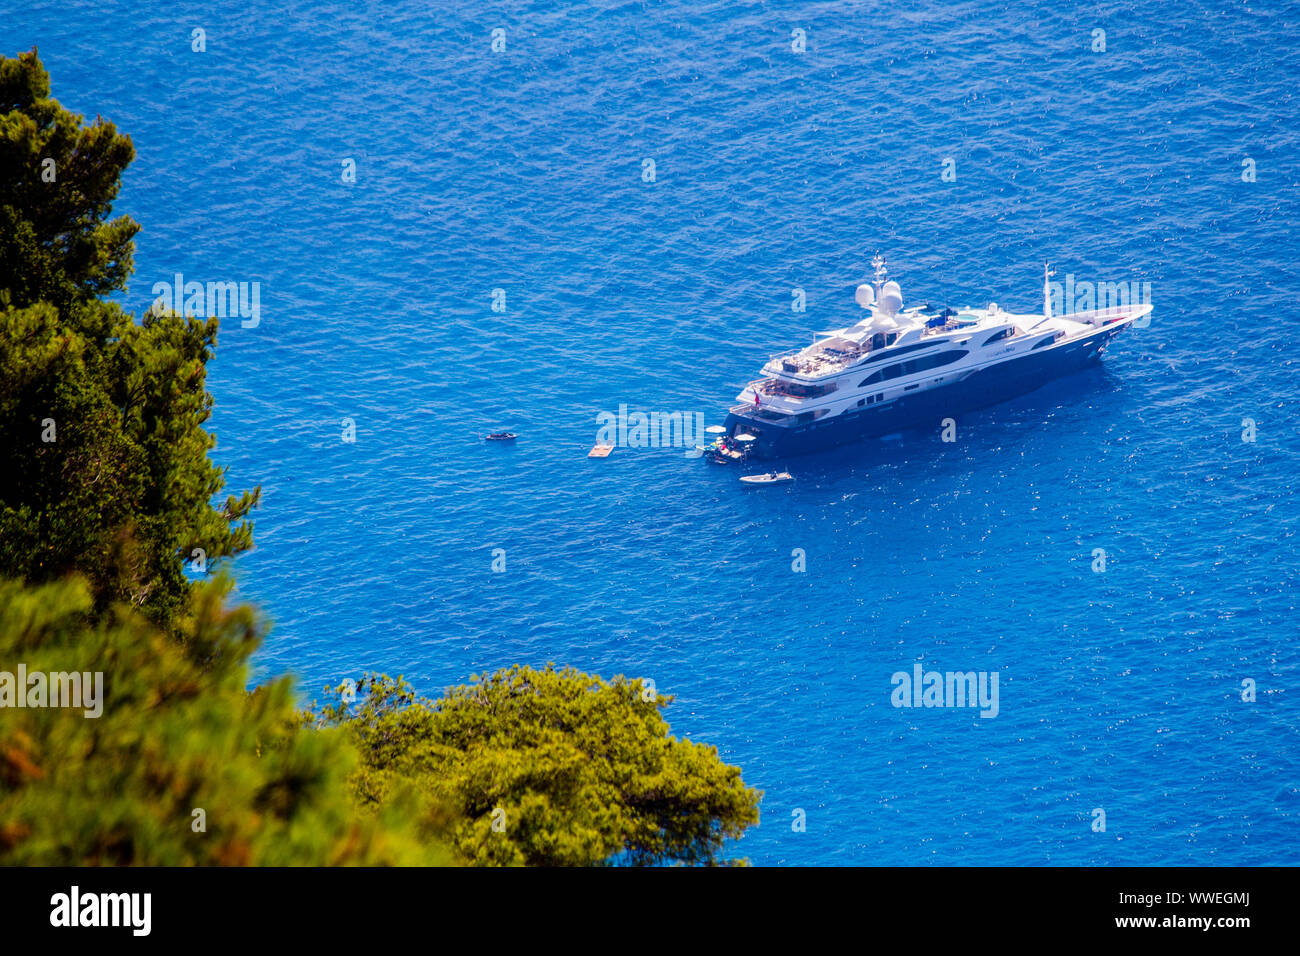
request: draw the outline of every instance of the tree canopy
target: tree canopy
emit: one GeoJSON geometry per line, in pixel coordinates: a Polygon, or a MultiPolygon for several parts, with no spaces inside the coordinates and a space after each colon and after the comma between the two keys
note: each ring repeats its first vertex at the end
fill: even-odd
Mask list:
{"type": "Polygon", "coordinates": [[[0,660],[9,671],[20,661],[29,673],[103,673],[101,715],[89,719],[82,708],[5,706],[0,723],[0,863],[7,865],[323,865],[428,864],[449,862],[452,855],[421,828],[415,804],[398,799],[384,816],[357,814],[345,783],[357,757],[342,731],[304,727],[286,678],[247,692],[247,657],[260,641],[256,618],[247,607],[223,608],[215,588],[201,595],[193,612],[193,641],[206,649],[202,667],[173,639],[122,605],[97,619],[86,583],[72,579],[31,588],[0,581],[0,660]]]}
{"type": "Polygon", "coordinates": [[[129,139],[101,120],[89,128],[49,97],[49,78],[34,52],[0,61],[0,149],[0,444],[6,459],[0,474],[0,576],[44,583],[76,571],[88,579],[98,607],[125,600],[163,625],[183,615],[190,585],[181,568],[185,558],[208,565],[251,547],[251,526],[245,519],[260,497],[257,490],[213,504],[224,483],[224,471],[207,457],[216,440],[205,428],[214,401],[206,389],[206,365],[216,347],[217,320],[150,313],[142,322],[98,296],[122,288],[130,271],[136,224],[126,217],[108,220],[122,170],[135,154],[129,139]],[[44,181],[45,160],[54,159],[54,181],[44,181]]]}
{"type": "Polygon", "coordinates": [[[0,177],[0,290],[7,290],[10,305],[20,307],[44,300],[62,308],[123,289],[133,264],[133,239],[140,227],[128,217],[108,218],[119,189],[121,173],[135,157],[131,139],[118,133],[113,124],[100,119],[89,126],[50,97],[50,78],[34,50],[12,58],[0,57],[0,167],[6,174],[0,177]]]}
{"type": "Polygon", "coordinates": [[[452,857],[411,811],[386,817],[358,814],[345,785],[357,756],[345,734],[304,728],[286,678],[248,692],[248,659],[265,630],[250,608],[225,606],[230,584],[222,577],[191,584],[181,566],[201,548],[204,566],[251,547],[251,526],[243,519],[257,501],[256,491],[215,506],[225,473],[207,458],[215,440],[204,427],[213,404],[204,377],[216,344],[217,320],[151,313],[141,321],[99,297],[123,288],[131,269],[136,224],[126,217],[108,219],[123,169],[135,154],[131,142],[102,120],[89,127],[49,97],[49,78],[34,52],[0,60],[0,672],[11,683],[17,671],[101,674],[105,697],[99,716],[59,707],[0,707],[0,862],[36,864],[311,864],[445,862],[452,857]]]}
{"type": "Polygon", "coordinates": [[[450,836],[463,857],[480,865],[723,864],[723,843],[757,822],[760,793],[743,785],[738,768],[723,763],[714,747],[671,737],[661,711],[672,699],[656,695],[639,681],[617,677],[610,682],[569,668],[540,670],[518,665],[453,688],[436,701],[418,697],[404,681],[369,674],[357,688],[355,702],[341,699],[322,711],[322,725],[349,727],[363,757],[352,783],[362,803],[382,807],[395,784],[408,784],[452,810],[457,818],[450,836]]]}

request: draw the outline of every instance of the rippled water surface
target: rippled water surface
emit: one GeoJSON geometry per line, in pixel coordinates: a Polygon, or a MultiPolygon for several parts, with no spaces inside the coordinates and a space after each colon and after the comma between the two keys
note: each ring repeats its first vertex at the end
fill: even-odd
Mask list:
{"type": "Polygon", "coordinates": [[[144,223],[127,305],[141,311],[170,276],[261,282],[261,325],[226,324],[211,375],[218,449],[233,488],[264,487],[254,550],[236,563],[241,592],[275,621],[258,667],[300,674],[305,694],[368,668],[403,674],[426,693],[516,661],[654,678],[675,733],[711,742],[765,793],[762,822],[735,849],[760,864],[1300,864],[1296,457],[1297,206],[1300,129],[1297,7],[1280,4],[870,4],[273,2],[21,4],[0,0],[4,53],[38,45],[63,103],[116,121],[138,148],[117,207],[144,223]],[[1043,259],[1080,279],[1150,281],[1153,323],[1115,341],[1103,365],[959,422],[957,443],[916,432],[794,461],[794,486],[741,492],[734,471],[684,459],[680,449],[619,449],[606,461],[586,459],[601,410],[700,411],[713,423],[769,354],[856,319],[852,293],[880,248],[909,301],[1039,309],[1043,259]],[[1000,713],[891,707],[891,674],[924,667],[1000,674],[1000,713]],[[507,426],[522,436],[513,448],[478,443],[475,434],[507,426]],[[791,312],[792,288],[806,290],[807,313],[791,312]],[[806,30],[807,52],[791,51],[793,29],[806,30]],[[1106,810],[1106,832],[1091,832],[1094,807],[1106,810]],[[191,51],[192,29],[205,29],[207,51],[191,51]]]}

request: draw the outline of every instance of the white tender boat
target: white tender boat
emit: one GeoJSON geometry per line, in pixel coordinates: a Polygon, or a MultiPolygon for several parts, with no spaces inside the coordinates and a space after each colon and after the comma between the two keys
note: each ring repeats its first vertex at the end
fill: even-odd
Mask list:
{"type": "Polygon", "coordinates": [[[793,475],[788,472],[774,472],[755,475],[741,476],[739,480],[743,483],[752,486],[778,484],[793,481],[793,475]]]}

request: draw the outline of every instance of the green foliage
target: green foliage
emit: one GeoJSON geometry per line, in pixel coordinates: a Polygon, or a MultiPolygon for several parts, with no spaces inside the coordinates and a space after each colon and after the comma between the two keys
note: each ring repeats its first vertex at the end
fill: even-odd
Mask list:
{"type": "Polygon", "coordinates": [[[136,225],[125,218],[106,221],[121,172],[133,155],[130,142],[102,121],[89,129],[50,98],[48,77],[33,53],[0,62],[0,670],[104,673],[102,716],[56,707],[0,708],[0,864],[345,864],[448,862],[431,829],[437,818],[398,793],[383,814],[358,814],[345,783],[357,760],[346,734],[303,727],[287,679],[248,692],[248,657],[261,637],[251,609],[224,607],[229,585],[222,579],[191,587],[181,562],[201,547],[208,563],[251,547],[251,527],[241,520],[257,502],[256,491],[213,507],[224,473],[207,459],[215,440],[203,428],[212,408],[204,373],[216,343],[216,321],[148,314],[142,322],[96,297],[125,286],[136,225]],[[41,180],[42,159],[55,159],[55,182],[41,180]],[[206,831],[193,830],[195,808],[206,812],[206,831]]]}
{"type": "Polygon", "coordinates": [[[46,300],[62,310],[75,303],[123,289],[133,267],[133,238],[140,227],[126,216],[108,220],[124,168],[135,158],[131,139],[118,133],[113,124],[99,119],[91,127],[50,97],[50,79],[34,50],[14,58],[0,57],[0,221],[0,290],[7,290],[8,304],[19,307],[46,300]]]}
{"type": "Polygon", "coordinates": [[[74,579],[33,589],[0,581],[0,660],[8,670],[23,662],[29,672],[103,671],[103,715],[87,718],[81,708],[0,708],[0,865],[358,865],[446,863],[451,855],[415,828],[416,807],[398,799],[383,817],[357,814],[345,782],[357,758],[344,732],[303,727],[287,679],[247,692],[247,659],[260,640],[255,619],[247,608],[223,609],[220,587],[200,592],[191,618],[193,643],[208,649],[201,667],[170,637],[125,608],[97,620],[85,582],[74,579]],[[206,831],[195,830],[195,809],[204,810],[206,831]]]}
{"type": "Polygon", "coordinates": [[[660,710],[670,702],[619,676],[610,682],[570,669],[534,669],[518,665],[452,689],[436,702],[417,697],[403,681],[368,674],[358,686],[356,702],[339,699],[321,712],[321,725],[349,727],[364,759],[352,782],[359,801],[382,807],[397,784],[407,782],[457,815],[451,835],[462,855],[478,865],[722,864],[722,844],[757,822],[760,792],[744,786],[739,769],[723,763],[714,747],[672,738],[660,710]]]}
{"type": "Polygon", "coordinates": [[[216,440],[203,428],[213,403],[205,388],[205,365],[216,343],[216,321],[158,315],[138,324],[118,312],[107,336],[88,336],[47,304],[0,312],[0,448],[5,449],[6,468],[0,470],[0,575],[40,583],[77,571],[89,579],[99,608],[124,600],[163,622],[181,614],[189,588],[181,562],[201,548],[209,563],[251,547],[251,526],[242,520],[258,501],[258,491],[227,500],[220,510],[210,504],[222,488],[224,472],[207,457],[216,440]]]}
{"type": "Polygon", "coordinates": [[[139,227],[125,217],[107,221],[122,170],[134,155],[129,140],[101,121],[89,128],[49,97],[49,78],[33,52],[14,59],[0,58],[0,185],[0,450],[0,576],[43,583],[76,571],[89,579],[98,609],[120,600],[140,608],[158,623],[176,622],[184,613],[189,588],[181,566],[199,548],[208,564],[251,547],[251,526],[243,521],[259,499],[257,490],[212,506],[224,483],[224,471],[207,458],[216,440],[204,429],[213,401],[205,386],[206,365],[216,345],[217,321],[150,313],[140,324],[116,305],[93,298],[123,287],[132,265],[132,238],[139,227]],[[56,181],[41,180],[41,160],[54,158],[56,181]]]}

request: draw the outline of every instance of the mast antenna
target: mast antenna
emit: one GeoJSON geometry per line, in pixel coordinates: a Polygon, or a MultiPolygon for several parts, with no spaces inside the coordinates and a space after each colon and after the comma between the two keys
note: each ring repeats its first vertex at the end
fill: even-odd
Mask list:
{"type": "Polygon", "coordinates": [[[874,271],[874,283],[877,299],[879,299],[883,284],[887,275],[884,256],[883,258],[877,250],[872,259],[872,264],[874,271]]]}

